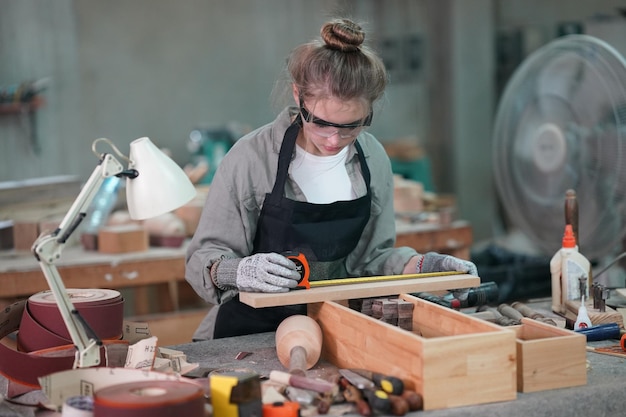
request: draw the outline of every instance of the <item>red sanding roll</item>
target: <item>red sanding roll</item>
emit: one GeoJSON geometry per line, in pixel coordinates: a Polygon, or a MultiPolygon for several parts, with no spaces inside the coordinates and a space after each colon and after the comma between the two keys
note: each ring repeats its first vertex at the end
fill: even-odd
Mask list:
{"type": "Polygon", "coordinates": [[[94,417],[165,417],[170,416],[183,417],[205,417],[205,402],[203,389],[199,385],[182,381],[141,381],[111,386],[94,392],[94,417]]]}
{"type": "MultiPolygon", "coordinates": [[[[22,317],[22,321],[18,335],[18,345],[20,350],[27,352],[73,343],[66,326],[62,318],[55,298],[52,292],[44,291],[29,297],[27,306],[22,317]]],[[[67,293],[75,308],[90,326],[101,340],[117,340],[121,338],[123,333],[123,298],[118,291],[103,289],[67,289],[67,293]]]]}

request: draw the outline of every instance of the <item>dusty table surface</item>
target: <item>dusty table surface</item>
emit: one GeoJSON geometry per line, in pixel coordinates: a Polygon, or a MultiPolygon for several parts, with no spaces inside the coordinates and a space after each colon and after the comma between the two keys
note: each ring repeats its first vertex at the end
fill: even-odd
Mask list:
{"type": "MultiPolygon", "coordinates": [[[[439,417],[465,417],[514,416],[553,417],[624,416],[626,404],[626,361],[622,358],[591,352],[587,352],[588,363],[587,384],[579,387],[566,388],[530,393],[518,393],[516,400],[496,403],[410,413],[409,416],[439,417]]],[[[284,370],[277,357],[275,349],[275,336],[273,332],[170,346],[170,348],[183,351],[187,356],[189,362],[197,363],[207,371],[219,369],[250,369],[263,376],[275,369],[284,370]],[[236,359],[239,352],[250,352],[244,359],[236,359]]],[[[16,406],[5,402],[0,404],[0,417],[43,416],[60,416],[60,413],[36,412],[31,408],[16,406]]],[[[307,372],[310,377],[331,378],[335,374],[336,368],[324,360],[307,372]]],[[[43,399],[43,394],[39,391],[34,391],[18,398],[21,403],[35,403],[43,399]]],[[[592,346],[615,345],[617,340],[588,343],[592,346]]],[[[0,377],[0,388],[4,381],[0,377]]]]}

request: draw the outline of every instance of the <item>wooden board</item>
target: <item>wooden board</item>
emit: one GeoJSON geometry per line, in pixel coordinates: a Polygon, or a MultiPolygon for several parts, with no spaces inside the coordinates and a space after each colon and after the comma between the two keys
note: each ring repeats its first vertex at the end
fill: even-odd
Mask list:
{"type": "Polygon", "coordinates": [[[406,293],[428,292],[464,288],[476,287],[480,285],[480,277],[465,274],[453,275],[377,282],[359,283],[312,288],[307,290],[296,290],[285,293],[262,293],[240,292],[240,301],[255,308],[313,303],[327,301],[333,301],[394,295],[406,293]]]}

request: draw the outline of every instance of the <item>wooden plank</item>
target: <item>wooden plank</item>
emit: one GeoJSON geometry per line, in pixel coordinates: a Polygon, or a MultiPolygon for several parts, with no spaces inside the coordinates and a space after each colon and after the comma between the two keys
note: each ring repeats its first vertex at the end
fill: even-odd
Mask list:
{"type": "Polygon", "coordinates": [[[480,283],[480,277],[465,274],[407,279],[388,281],[361,283],[356,283],[313,288],[306,290],[298,290],[285,293],[262,293],[240,292],[240,301],[255,308],[313,303],[325,301],[334,301],[358,298],[365,298],[394,295],[405,293],[413,293],[427,291],[437,291],[461,288],[478,287],[480,283]]]}

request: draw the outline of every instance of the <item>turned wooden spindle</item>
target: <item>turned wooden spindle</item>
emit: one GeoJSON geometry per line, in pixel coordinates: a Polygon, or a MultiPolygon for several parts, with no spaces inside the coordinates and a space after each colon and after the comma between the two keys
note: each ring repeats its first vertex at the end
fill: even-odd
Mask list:
{"type": "Polygon", "coordinates": [[[279,360],[283,366],[288,369],[290,374],[297,375],[305,375],[305,371],[313,367],[319,359],[321,351],[322,341],[322,333],[321,329],[316,321],[309,317],[304,315],[293,315],[282,321],[277,329],[275,337],[277,353],[279,360]]]}

